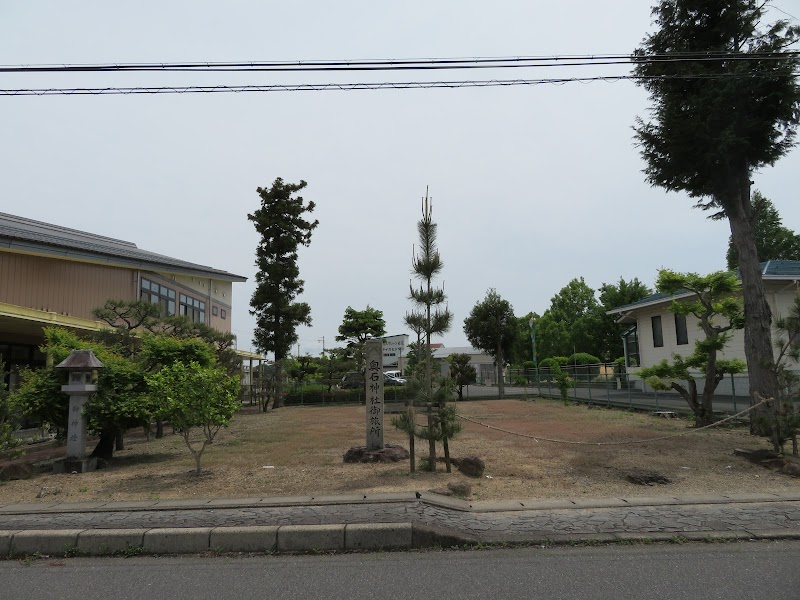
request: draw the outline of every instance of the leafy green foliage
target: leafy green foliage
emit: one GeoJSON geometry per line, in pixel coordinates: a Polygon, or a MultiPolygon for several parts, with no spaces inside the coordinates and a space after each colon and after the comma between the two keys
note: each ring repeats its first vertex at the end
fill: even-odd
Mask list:
{"type": "Polygon", "coordinates": [[[356,366],[355,361],[350,358],[349,353],[345,348],[329,348],[324,351],[321,357],[317,360],[320,382],[326,386],[328,395],[331,395],[333,387],[338,384],[346,373],[353,370],[356,366]]]}
{"type": "Polygon", "coordinates": [[[140,300],[132,301],[110,299],[102,307],[96,308],[92,311],[94,317],[108,324],[112,329],[96,333],[96,338],[105,345],[111,347],[117,347],[117,352],[124,356],[134,356],[138,349],[138,332],[145,331],[155,331],[159,325],[161,314],[161,309],[159,305],[140,300]]]}
{"type": "Polygon", "coordinates": [[[473,347],[483,350],[494,358],[497,369],[497,375],[500,398],[504,398],[503,372],[506,362],[506,358],[511,351],[518,332],[518,324],[513,312],[513,308],[509,302],[501,298],[494,289],[489,289],[484,299],[475,305],[464,322],[464,331],[467,338],[473,347]]]}
{"type": "Polygon", "coordinates": [[[551,372],[559,390],[562,400],[565,405],[568,404],[568,390],[573,387],[574,381],[563,371],[558,363],[554,362],[550,366],[551,372]]]}
{"type": "Polygon", "coordinates": [[[307,379],[314,376],[319,371],[319,365],[316,359],[308,355],[296,357],[292,360],[290,366],[288,366],[288,374],[298,385],[302,385],[307,379]]]}
{"type": "Polygon", "coordinates": [[[311,309],[307,303],[295,302],[295,298],[303,292],[304,282],[299,278],[298,247],[310,245],[312,233],[319,222],[306,220],[303,214],[314,212],[315,204],[312,200],[305,205],[303,197],[295,195],[307,186],[305,181],[295,184],[284,183],[281,178],[277,178],[271,188],[257,188],[262,207],[247,215],[261,237],[256,252],[256,288],[251,298],[252,313],[256,318],[256,329],[254,333],[254,344],[261,352],[273,352],[278,370],[276,379],[278,387],[274,407],[282,406],[281,380],[281,362],[288,356],[291,346],[297,339],[297,326],[311,324],[311,309]]]}
{"type": "MultiPolygon", "coordinates": [[[[755,190],[752,200],[753,212],[755,219],[755,239],[758,261],[762,262],[770,260],[800,260],[800,237],[794,231],[783,226],[782,220],[777,210],[772,202],[755,190]]],[[[732,271],[738,269],[738,253],[731,237],[729,241],[726,257],[727,268],[732,271]]]]}
{"type": "Polygon", "coordinates": [[[177,363],[187,364],[194,362],[207,367],[215,364],[216,360],[215,354],[209,344],[200,339],[195,338],[181,339],[166,335],[157,335],[149,334],[142,336],[140,358],[143,368],[147,371],[154,371],[166,365],[177,363]]]}
{"type": "Polygon", "coordinates": [[[363,367],[363,346],[365,341],[370,338],[378,338],[385,335],[385,322],[383,318],[383,312],[368,305],[363,311],[356,310],[349,306],[346,308],[342,324],[338,327],[339,335],[334,339],[346,342],[349,353],[359,365],[363,367]]]}
{"type": "Polygon", "coordinates": [[[5,364],[0,356],[0,451],[6,454],[13,451],[12,457],[18,456],[20,452],[14,449],[20,447],[20,441],[13,434],[16,425],[12,419],[14,412],[5,380],[5,364]]]}
{"type": "Polygon", "coordinates": [[[545,357],[572,354],[577,351],[598,355],[601,350],[601,339],[598,334],[605,313],[595,297],[595,292],[582,278],[574,278],[552,298],[550,306],[536,323],[538,349],[540,356],[545,357]]]}
{"type": "Polygon", "coordinates": [[[337,341],[344,341],[350,344],[354,343],[359,344],[363,344],[367,339],[382,337],[385,333],[385,323],[382,311],[371,307],[368,304],[365,309],[360,311],[348,306],[345,311],[342,324],[338,328],[339,334],[336,338],[337,341]]]}
{"type": "Polygon", "coordinates": [[[624,354],[622,335],[628,326],[616,322],[616,317],[605,313],[610,310],[633,303],[652,294],[652,290],[637,278],[627,281],[621,277],[617,283],[613,284],[603,283],[599,289],[599,301],[602,307],[602,313],[597,336],[600,341],[600,356],[604,362],[608,362],[624,354]]]}
{"type": "MultiPolygon", "coordinates": [[[[540,318],[536,313],[530,312],[522,317],[516,317],[516,331],[513,342],[507,357],[508,362],[513,365],[521,365],[527,361],[533,361],[533,350],[531,338],[530,323],[531,319],[537,320],[540,318]]],[[[537,355],[539,353],[537,348],[537,355]]]]}
{"type": "Polygon", "coordinates": [[[797,404],[800,380],[800,376],[795,370],[788,368],[789,364],[797,365],[800,361],[800,296],[796,296],[788,314],[777,319],[774,325],[777,333],[776,346],[778,353],[776,361],[776,371],[780,385],[780,395],[772,401],[772,410],[767,419],[770,436],[775,451],[783,453],[785,441],[792,440],[792,452],[794,456],[800,455],[798,448],[798,435],[800,435],[800,408],[797,404]]]}
{"type": "Polygon", "coordinates": [[[229,422],[238,407],[239,382],[237,378],[230,376],[221,369],[203,366],[195,362],[186,363],[176,362],[146,377],[149,392],[159,403],[161,413],[182,436],[196,463],[196,475],[201,473],[201,458],[207,446],[212,443],[219,430],[229,422]],[[197,428],[201,431],[201,439],[199,443],[191,438],[197,428]]]}
{"type": "Polygon", "coordinates": [[[45,328],[43,350],[47,355],[47,367],[22,372],[20,385],[10,398],[15,414],[39,421],[56,429],[59,435],[65,435],[67,428],[69,397],[60,391],[65,376],[54,368],[75,349],[91,349],[104,366],[98,377],[98,390],[85,407],[89,430],[101,436],[94,453],[108,459],[113,455],[113,441],[116,434],[132,427],[149,425],[153,419],[161,417],[160,406],[147,390],[145,375],[169,365],[195,363],[208,367],[217,364],[214,347],[201,339],[191,338],[178,339],[162,332],[141,334],[124,331],[124,336],[107,335],[103,338],[106,342],[81,338],[73,332],[57,328],[45,328]]]}
{"type": "Polygon", "coordinates": [[[456,353],[448,356],[448,362],[451,376],[453,380],[457,390],[459,400],[463,400],[463,387],[473,384],[477,381],[477,373],[475,367],[470,364],[470,355],[462,353],[456,353]]]}
{"type": "Polygon", "coordinates": [[[693,294],[689,300],[674,300],[669,310],[678,315],[693,316],[705,337],[696,340],[693,353],[686,357],[675,354],[671,363],[665,360],[658,364],[641,370],[638,374],[656,389],[673,389],[680,393],[694,413],[696,427],[704,426],[713,423],[713,400],[714,392],[725,375],[743,371],[747,366],[739,359],[723,360],[718,357],[730,339],[732,331],[743,327],[742,305],[737,296],[741,286],[737,277],[729,272],[717,272],[704,276],[693,273],[677,273],[663,268],[659,273],[656,285],[659,292],[673,294],[687,291],[693,294]],[[703,379],[703,392],[699,397],[695,376],[699,374],[703,379]],[[676,380],[683,380],[685,384],[679,384],[676,380]]]}

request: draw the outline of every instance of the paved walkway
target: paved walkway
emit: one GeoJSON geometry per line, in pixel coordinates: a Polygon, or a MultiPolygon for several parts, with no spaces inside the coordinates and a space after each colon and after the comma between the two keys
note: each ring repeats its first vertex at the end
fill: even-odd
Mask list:
{"type": "Polygon", "coordinates": [[[59,504],[0,505],[0,530],[148,529],[155,528],[232,527],[374,523],[409,523],[442,531],[464,541],[487,542],[522,542],[549,539],[597,539],[689,537],[800,537],[800,487],[795,494],[739,494],[686,497],[665,497],[546,501],[469,502],[428,493],[410,493],[350,496],[123,502],[59,504]]]}

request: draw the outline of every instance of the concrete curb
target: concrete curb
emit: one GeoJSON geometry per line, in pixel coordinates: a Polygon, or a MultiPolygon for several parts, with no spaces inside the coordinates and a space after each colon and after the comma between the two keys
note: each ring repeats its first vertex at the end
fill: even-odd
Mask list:
{"type": "Polygon", "coordinates": [[[624,543],[651,543],[716,542],[750,540],[800,540],[800,531],[790,530],[660,532],[629,532],[582,534],[562,534],[489,541],[444,528],[406,523],[379,524],[299,525],[249,527],[124,529],[50,530],[0,531],[0,558],[40,555],[75,556],[158,554],[201,554],[209,552],[302,553],[371,550],[407,550],[412,549],[466,547],[480,545],[566,545],[624,543]]]}
{"type": "Polygon", "coordinates": [[[428,492],[400,492],[364,495],[244,498],[200,500],[129,501],[109,502],[0,504],[0,514],[53,514],[119,511],[134,512],[145,511],[204,510],[219,508],[243,508],[374,504],[416,502],[460,511],[481,513],[532,510],[549,510],[611,508],[625,506],[652,506],[706,504],[725,504],[800,501],[800,492],[768,493],[735,493],[687,496],[668,496],[543,500],[469,501],[428,492]]]}
{"type": "Polygon", "coordinates": [[[117,529],[0,531],[0,557],[43,555],[74,555],[199,554],[210,552],[316,552],[368,550],[405,550],[415,547],[414,528],[411,523],[388,523],[382,524],[296,525],[251,527],[117,529]]]}

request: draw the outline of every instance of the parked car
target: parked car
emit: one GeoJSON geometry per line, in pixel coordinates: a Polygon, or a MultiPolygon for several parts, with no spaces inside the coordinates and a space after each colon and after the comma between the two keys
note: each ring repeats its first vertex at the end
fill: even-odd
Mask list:
{"type": "Polygon", "coordinates": [[[339,389],[353,389],[362,388],[365,386],[365,382],[363,373],[357,371],[346,373],[338,385],[339,389]]]}
{"type": "Polygon", "coordinates": [[[386,373],[384,375],[384,386],[402,386],[406,384],[407,380],[403,378],[393,376],[386,373]]]}

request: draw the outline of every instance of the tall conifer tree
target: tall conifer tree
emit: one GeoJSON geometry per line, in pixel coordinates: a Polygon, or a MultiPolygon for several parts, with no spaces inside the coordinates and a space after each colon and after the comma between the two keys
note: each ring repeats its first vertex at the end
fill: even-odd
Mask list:
{"type": "Polygon", "coordinates": [[[282,384],[283,380],[283,362],[297,338],[297,325],[311,325],[310,306],[306,303],[293,301],[304,290],[304,281],[299,278],[298,247],[309,245],[312,233],[318,224],[318,220],[310,221],[304,218],[305,213],[312,213],[316,205],[312,200],[305,204],[303,198],[295,194],[306,187],[306,182],[301,180],[299,184],[285,183],[278,177],[270,188],[256,188],[261,200],[261,207],[247,216],[261,236],[256,253],[256,264],[259,270],[256,275],[257,286],[251,298],[251,314],[256,315],[256,329],[254,333],[254,344],[261,352],[273,352],[276,366],[276,385],[274,407],[283,406],[282,384]]]}
{"type": "MultiPolygon", "coordinates": [[[[423,398],[429,403],[434,402],[432,367],[431,336],[445,334],[450,328],[452,316],[446,305],[446,296],[443,289],[434,287],[433,279],[442,272],[443,265],[436,243],[437,225],[432,219],[432,202],[426,188],[426,195],[422,202],[422,217],[417,225],[420,246],[418,253],[412,258],[412,271],[419,282],[419,287],[410,286],[410,299],[418,306],[418,311],[406,315],[406,323],[413,330],[421,325],[424,336],[423,346],[420,350],[423,368],[420,377],[423,398]]],[[[431,470],[435,470],[436,454],[434,429],[443,426],[429,409],[428,422],[429,459],[431,470]]],[[[449,470],[449,449],[447,437],[442,434],[442,439],[449,470]]],[[[440,414],[444,409],[444,399],[440,403],[440,414]]]]}
{"type": "Polygon", "coordinates": [[[800,38],[800,28],[784,20],[766,25],[762,22],[770,1],[758,0],[660,0],[652,11],[658,30],[646,37],[634,54],[636,76],[653,101],[652,121],[637,120],[636,135],[646,162],[645,173],[650,184],[672,191],[683,191],[696,200],[699,208],[713,211],[712,217],[728,219],[743,287],[745,324],[744,333],[751,397],[756,391],[765,397],[778,397],[778,382],[774,369],[770,327],[771,315],[760,272],[755,235],[756,212],[751,199],[751,180],[754,172],[777,161],[793,147],[800,111],[800,89],[797,78],[798,56],[788,51],[800,38]]]}

